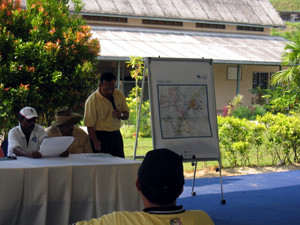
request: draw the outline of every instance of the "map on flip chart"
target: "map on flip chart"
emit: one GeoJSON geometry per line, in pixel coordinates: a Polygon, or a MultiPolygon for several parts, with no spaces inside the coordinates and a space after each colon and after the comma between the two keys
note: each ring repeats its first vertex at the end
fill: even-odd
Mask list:
{"type": "Polygon", "coordinates": [[[161,130],[163,139],[182,138],[211,137],[212,135],[211,128],[209,120],[209,116],[207,92],[207,85],[158,85],[158,95],[160,119],[161,130]]]}

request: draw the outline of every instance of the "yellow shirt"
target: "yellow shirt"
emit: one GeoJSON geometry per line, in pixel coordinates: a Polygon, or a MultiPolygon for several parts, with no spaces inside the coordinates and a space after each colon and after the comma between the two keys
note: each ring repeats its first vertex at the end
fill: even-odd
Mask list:
{"type": "Polygon", "coordinates": [[[180,213],[176,214],[152,214],[144,212],[130,212],[126,211],[120,212],[114,212],[110,214],[105,215],[98,219],[93,219],[89,221],[85,221],[77,222],[76,225],[164,225],[168,224],[175,225],[179,224],[188,225],[215,225],[211,219],[206,212],[199,210],[191,210],[180,213]]]}
{"type": "MultiPolygon", "coordinates": [[[[84,121],[84,125],[88,127],[94,127],[95,130],[110,131],[114,131],[119,130],[121,126],[121,122],[118,118],[114,117],[112,113],[114,110],[111,102],[106,98],[102,96],[98,87],[98,90],[91,94],[86,101],[85,106],[84,121]]],[[[115,88],[113,95],[115,104],[117,109],[121,111],[125,111],[129,112],[129,108],[128,108],[124,94],[119,90],[115,88]]]]}
{"type": "MultiPolygon", "coordinates": [[[[74,126],[73,136],[75,138],[67,150],[68,150],[70,154],[83,153],[93,153],[92,147],[91,146],[90,139],[86,132],[82,129],[76,126],[74,126]]],[[[49,137],[57,137],[62,136],[62,135],[58,127],[51,127],[53,126],[46,128],[46,131],[49,137]]]]}

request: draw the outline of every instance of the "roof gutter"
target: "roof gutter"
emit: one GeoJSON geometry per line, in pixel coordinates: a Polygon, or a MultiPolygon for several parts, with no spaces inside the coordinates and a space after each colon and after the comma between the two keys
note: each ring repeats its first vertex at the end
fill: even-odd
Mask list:
{"type": "MultiPolygon", "coordinates": [[[[223,64],[238,65],[250,65],[267,66],[280,66],[283,64],[280,62],[260,61],[252,61],[234,60],[213,60],[213,63],[216,64],[223,64]]],[[[122,57],[104,56],[99,56],[96,58],[100,61],[130,61],[130,57],[122,57]]]]}
{"type": "Polygon", "coordinates": [[[216,64],[231,64],[248,65],[253,65],[270,66],[281,66],[282,64],[282,62],[278,62],[262,61],[250,61],[234,60],[213,60],[213,63],[216,64]]]}
{"type": "Polygon", "coordinates": [[[130,57],[122,57],[106,56],[99,56],[96,58],[100,61],[130,61],[130,57]]]}

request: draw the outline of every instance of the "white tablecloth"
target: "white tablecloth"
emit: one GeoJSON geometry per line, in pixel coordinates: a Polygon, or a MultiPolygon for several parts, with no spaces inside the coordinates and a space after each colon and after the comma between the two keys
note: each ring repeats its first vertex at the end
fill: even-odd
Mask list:
{"type": "Polygon", "coordinates": [[[114,211],[137,211],[142,210],[143,206],[141,197],[135,186],[135,183],[140,162],[118,158],[109,159],[93,158],[87,158],[82,154],[73,154],[66,158],[61,157],[34,159],[19,156],[17,160],[0,161],[0,182],[1,186],[0,195],[0,225],[41,225],[45,224],[50,225],[65,225],[82,220],[89,220],[114,211]]]}

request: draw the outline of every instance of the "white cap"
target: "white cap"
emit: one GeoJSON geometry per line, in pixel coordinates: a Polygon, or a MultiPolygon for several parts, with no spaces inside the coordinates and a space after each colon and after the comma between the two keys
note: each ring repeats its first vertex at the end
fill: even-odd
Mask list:
{"type": "Polygon", "coordinates": [[[35,117],[36,119],[38,116],[36,110],[34,108],[30,107],[26,106],[28,107],[23,107],[25,108],[21,109],[19,113],[27,119],[30,119],[35,117]]]}

